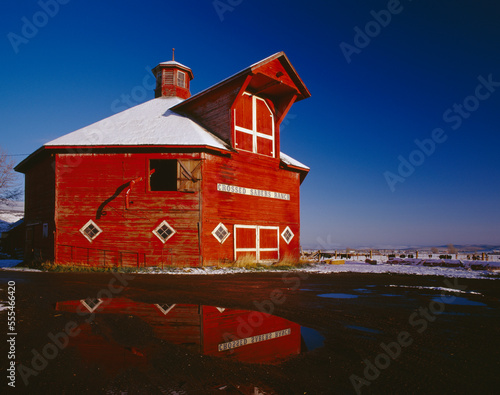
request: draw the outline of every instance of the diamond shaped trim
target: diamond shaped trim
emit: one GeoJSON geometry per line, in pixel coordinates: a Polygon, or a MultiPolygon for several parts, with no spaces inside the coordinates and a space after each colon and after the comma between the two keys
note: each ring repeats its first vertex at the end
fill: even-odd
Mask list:
{"type": "Polygon", "coordinates": [[[281,235],[284,240],[288,245],[292,239],[293,239],[294,235],[290,228],[287,226],[284,231],[283,231],[281,235]]]}
{"type": "Polygon", "coordinates": [[[80,231],[85,238],[87,238],[91,243],[102,231],[98,225],[91,220],[89,220],[80,230],[80,231]]]}
{"type": "Polygon", "coordinates": [[[159,224],[157,228],[155,228],[152,232],[164,243],[173,236],[176,232],[165,220],[163,222],[159,224]]]}
{"type": "Polygon", "coordinates": [[[222,244],[229,237],[230,233],[226,227],[221,223],[219,223],[212,232],[213,236],[222,244]]]}

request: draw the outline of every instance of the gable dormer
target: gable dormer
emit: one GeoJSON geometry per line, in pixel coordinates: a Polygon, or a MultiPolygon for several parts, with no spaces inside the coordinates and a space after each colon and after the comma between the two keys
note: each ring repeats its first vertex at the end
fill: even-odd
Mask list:
{"type": "Polygon", "coordinates": [[[281,123],[294,102],[310,97],[310,93],[283,52],[279,52],[255,64],[225,80],[173,107],[172,110],[190,117],[238,151],[247,152],[278,158],[280,150],[279,139],[279,128],[281,123]]]}

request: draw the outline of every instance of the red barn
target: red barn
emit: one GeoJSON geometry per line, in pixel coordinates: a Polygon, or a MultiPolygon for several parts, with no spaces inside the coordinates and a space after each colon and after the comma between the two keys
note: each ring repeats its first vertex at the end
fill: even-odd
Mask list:
{"type": "Polygon", "coordinates": [[[308,167],[280,152],[280,124],[294,102],[307,98],[310,94],[284,53],[280,52],[253,65],[194,96],[190,96],[191,69],[175,61],[161,63],[153,69],[156,80],[155,98],[47,143],[18,165],[16,170],[25,174],[26,259],[49,260],[58,263],[87,263],[92,265],[155,266],[161,265],[198,266],[229,262],[249,257],[258,262],[275,262],[287,257],[298,258],[300,247],[300,185],[309,171],[308,167]]]}
{"type": "MultiPolygon", "coordinates": [[[[155,336],[170,343],[181,345],[193,352],[250,363],[275,364],[306,350],[306,343],[302,341],[301,326],[283,318],[260,312],[190,304],[153,304],[139,302],[124,298],[64,301],[56,303],[56,311],[77,312],[80,316],[90,314],[94,317],[92,321],[99,324],[101,314],[107,316],[114,314],[123,315],[124,311],[131,315],[138,317],[152,328],[155,336]]],[[[71,340],[70,345],[78,348],[84,360],[92,365],[105,363],[106,369],[120,369],[117,359],[123,357],[123,347],[104,322],[101,327],[105,328],[106,335],[97,333],[92,328],[92,323],[84,322],[74,331],[79,333],[78,337],[71,340]]],[[[143,344],[141,348],[134,355],[149,355],[153,350],[143,344]]]]}

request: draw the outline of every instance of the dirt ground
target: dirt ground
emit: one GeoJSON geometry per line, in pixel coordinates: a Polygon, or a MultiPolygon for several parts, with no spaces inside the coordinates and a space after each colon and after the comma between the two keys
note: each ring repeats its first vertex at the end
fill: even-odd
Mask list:
{"type": "MultiPolygon", "coordinates": [[[[15,388],[9,387],[7,377],[9,343],[4,340],[0,349],[0,365],[4,374],[0,384],[2,393],[59,394],[301,394],[497,394],[500,382],[500,282],[496,280],[448,279],[440,277],[385,274],[356,274],[259,273],[216,275],[116,275],[105,273],[47,273],[0,271],[0,301],[7,301],[7,281],[15,281],[16,313],[15,362],[17,367],[15,388]],[[50,334],[70,333],[69,323],[84,324],[86,317],[67,311],[56,311],[57,302],[103,297],[113,292],[113,296],[146,303],[188,303],[251,310],[263,310],[319,332],[324,338],[323,346],[274,365],[252,364],[200,354],[157,338],[149,325],[133,314],[113,315],[96,315],[90,324],[93,335],[112,338],[116,352],[97,358],[82,357],[81,350],[71,345],[79,338],[68,336],[69,342],[56,349],[50,334]],[[147,350],[146,363],[136,363],[136,350],[147,350]],[[463,293],[444,292],[430,287],[461,289],[463,293]],[[336,292],[335,298],[317,296],[336,292]]],[[[8,339],[7,314],[6,310],[0,312],[2,331],[8,339]]]]}

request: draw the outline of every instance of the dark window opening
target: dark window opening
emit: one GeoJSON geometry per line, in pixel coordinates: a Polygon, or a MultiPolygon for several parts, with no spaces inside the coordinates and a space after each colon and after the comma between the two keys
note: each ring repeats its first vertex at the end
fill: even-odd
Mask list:
{"type": "Polygon", "coordinates": [[[157,233],[165,240],[166,240],[174,233],[173,230],[166,225],[164,225],[157,229],[157,233]]]}
{"type": "Polygon", "coordinates": [[[170,160],[150,160],[150,191],[177,191],[177,160],[168,159],[170,160]],[[154,169],[154,171],[151,175],[151,173],[154,169]]]}
{"type": "Polygon", "coordinates": [[[88,237],[92,239],[99,233],[99,231],[94,225],[90,224],[89,226],[84,229],[85,235],[86,233],[88,237]]]}

